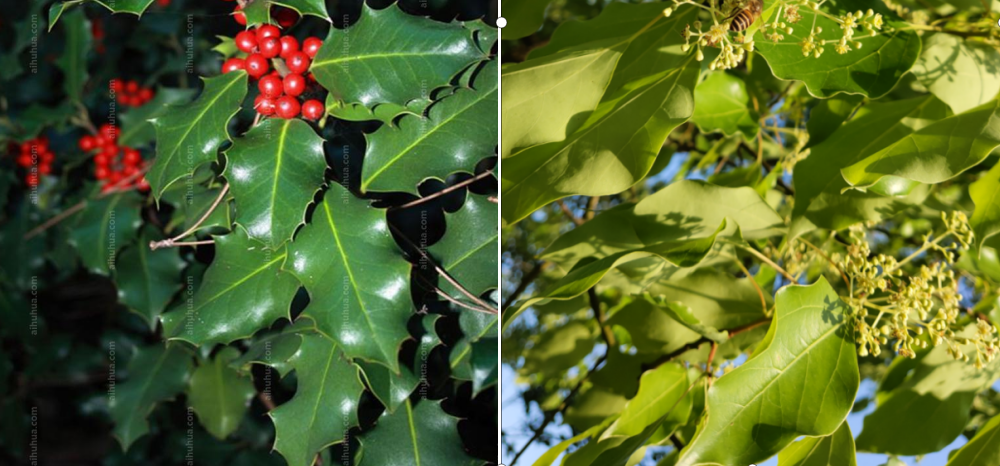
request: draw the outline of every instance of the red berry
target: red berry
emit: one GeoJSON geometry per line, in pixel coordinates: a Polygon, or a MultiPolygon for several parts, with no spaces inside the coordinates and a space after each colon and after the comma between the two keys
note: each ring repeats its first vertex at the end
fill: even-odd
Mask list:
{"type": "Polygon", "coordinates": [[[139,86],[137,82],[133,80],[132,80],[125,82],[125,86],[124,88],[126,93],[133,94],[139,91],[139,86]]]}
{"type": "Polygon", "coordinates": [[[257,35],[253,31],[245,30],[240,32],[235,36],[234,41],[238,49],[246,53],[252,53],[256,50],[258,43],[257,35]]]}
{"type": "Polygon", "coordinates": [[[280,38],[281,49],[280,56],[285,59],[291,53],[299,51],[299,43],[295,37],[291,36],[285,36],[280,38]]]}
{"type": "Polygon", "coordinates": [[[263,95],[259,95],[255,100],[255,108],[258,113],[267,116],[273,115],[275,112],[275,104],[273,100],[268,98],[263,95]]]}
{"type": "Polygon", "coordinates": [[[277,57],[281,51],[281,44],[278,38],[268,37],[258,43],[259,49],[261,55],[268,59],[277,57]]]}
{"type": "Polygon", "coordinates": [[[144,88],[139,91],[138,97],[142,100],[143,103],[152,99],[155,95],[152,89],[148,88],[144,88]]]}
{"type": "Polygon", "coordinates": [[[162,7],[166,7],[170,5],[171,1],[172,0],[157,0],[158,5],[162,7]]]}
{"type": "Polygon", "coordinates": [[[324,105],[319,100],[313,99],[305,101],[302,107],[302,114],[304,118],[315,121],[320,119],[325,112],[324,105]]]}
{"type": "Polygon", "coordinates": [[[47,164],[43,164],[38,166],[38,173],[42,175],[47,175],[51,173],[51,166],[47,164]]]}
{"type": "Polygon", "coordinates": [[[110,81],[110,86],[109,84],[110,89],[117,93],[121,92],[123,87],[123,83],[121,79],[117,78],[115,78],[110,81]]]}
{"type": "Polygon", "coordinates": [[[126,178],[131,177],[136,174],[138,170],[137,169],[134,165],[126,165],[122,171],[123,178],[126,178]]]}
{"type": "Polygon", "coordinates": [[[222,69],[222,73],[228,73],[234,71],[241,70],[245,70],[245,60],[238,58],[230,58],[223,63],[222,69]]]}
{"type": "Polygon", "coordinates": [[[80,149],[85,152],[90,152],[94,150],[96,146],[96,142],[94,137],[89,135],[83,135],[78,142],[78,144],[80,149]]]}
{"type": "Polygon", "coordinates": [[[122,180],[122,173],[119,171],[111,170],[110,172],[109,170],[108,180],[111,185],[116,184],[120,181],[122,180]]]}
{"type": "Polygon", "coordinates": [[[27,168],[33,165],[33,159],[30,154],[22,153],[17,159],[17,163],[19,166],[27,168]]]}
{"type": "Polygon", "coordinates": [[[311,61],[309,57],[306,53],[301,51],[290,53],[285,59],[286,65],[292,73],[300,74],[304,74],[309,68],[311,61]]]}
{"type": "Polygon", "coordinates": [[[105,166],[97,166],[94,171],[96,179],[101,180],[108,178],[110,174],[108,168],[105,166]]]}
{"type": "Polygon", "coordinates": [[[141,155],[139,151],[132,148],[125,148],[122,162],[126,165],[130,166],[134,166],[138,164],[142,159],[141,155]]]}
{"type": "Polygon", "coordinates": [[[268,73],[270,69],[267,59],[257,53],[255,53],[248,56],[245,61],[246,70],[250,76],[256,79],[261,77],[268,73]]]}
{"type": "Polygon", "coordinates": [[[287,96],[283,96],[277,100],[275,111],[278,117],[286,119],[294,118],[299,115],[301,109],[299,101],[293,97],[287,96]]]}
{"type": "Polygon", "coordinates": [[[117,94],[116,95],[116,100],[119,104],[124,105],[128,105],[130,101],[130,96],[124,93],[119,93],[117,94]]]}
{"type": "Polygon", "coordinates": [[[51,152],[47,151],[39,154],[39,158],[40,158],[42,164],[51,164],[51,163],[54,159],[54,154],[51,152]]]}
{"type": "Polygon", "coordinates": [[[282,79],[269,75],[261,78],[258,83],[258,87],[262,95],[268,98],[274,99],[282,95],[282,79]]]}
{"type": "Polygon", "coordinates": [[[145,192],[149,191],[150,187],[149,183],[148,182],[145,178],[146,177],[141,177],[136,183],[136,185],[139,191],[145,192]]]}
{"type": "Polygon", "coordinates": [[[268,24],[257,27],[256,35],[258,42],[260,42],[267,38],[280,38],[281,34],[279,29],[275,26],[268,24]]]}
{"type": "Polygon", "coordinates": [[[105,141],[116,141],[118,137],[119,133],[118,129],[116,126],[109,124],[105,124],[100,127],[99,133],[104,136],[105,141]]]}
{"type": "Polygon", "coordinates": [[[294,10],[286,8],[281,8],[279,7],[277,12],[273,15],[276,20],[280,26],[284,29],[290,28],[292,26],[299,20],[299,16],[294,10]]]}
{"type": "Polygon", "coordinates": [[[110,164],[111,158],[107,153],[101,152],[94,156],[93,161],[94,159],[95,166],[100,167],[106,167],[110,164]]]}
{"type": "Polygon", "coordinates": [[[318,38],[314,37],[309,37],[304,40],[302,44],[302,51],[306,53],[310,58],[314,58],[319,51],[323,44],[323,41],[318,38]]]}
{"type": "Polygon", "coordinates": [[[294,97],[298,97],[305,91],[306,85],[305,79],[299,74],[288,74],[283,81],[283,89],[285,94],[294,97]]]}
{"type": "Polygon", "coordinates": [[[234,10],[233,16],[235,21],[240,25],[245,26],[247,22],[245,14],[241,11],[243,7],[237,5],[234,10]]]}

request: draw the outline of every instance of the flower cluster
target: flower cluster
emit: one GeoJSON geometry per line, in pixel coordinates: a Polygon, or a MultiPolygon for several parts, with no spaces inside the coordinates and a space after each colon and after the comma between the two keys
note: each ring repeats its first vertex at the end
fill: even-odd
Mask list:
{"type": "Polygon", "coordinates": [[[36,187],[39,183],[39,175],[48,175],[51,171],[51,164],[54,159],[54,155],[49,146],[49,142],[46,137],[43,136],[25,141],[18,145],[15,145],[20,154],[16,159],[17,164],[26,169],[25,182],[29,187],[36,187]]]}
{"type": "Polygon", "coordinates": [[[713,24],[706,33],[702,31],[702,25],[701,21],[695,21],[692,25],[688,25],[682,33],[685,43],[682,47],[682,51],[687,52],[692,48],[692,38],[696,49],[696,57],[697,61],[703,61],[705,57],[703,47],[718,47],[722,50],[717,57],[710,63],[709,68],[713,70],[722,70],[734,68],[742,62],[748,52],[753,52],[755,45],[752,40],[747,41],[744,36],[738,36],[734,39],[730,40],[728,26],[724,24],[713,24]]]}
{"type": "Polygon", "coordinates": [[[859,356],[880,355],[882,346],[892,341],[894,351],[902,357],[915,357],[917,350],[933,345],[946,345],[948,354],[959,360],[970,361],[962,346],[974,345],[976,352],[976,367],[981,368],[1000,354],[1000,344],[994,334],[996,328],[981,319],[977,325],[977,337],[967,338],[957,335],[964,327],[958,322],[961,312],[959,282],[951,266],[956,260],[957,253],[968,249],[974,238],[966,216],[959,211],[949,214],[941,213],[946,232],[932,238],[930,234],[924,237],[922,246],[906,258],[898,261],[893,257],[878,254],[873,257],[862,226],[852,227],[846,256],[837,264],[850,280],[851,294],[848,298],[859,356]],[[919,266],[915,274],[906,274],[902,267],[912,260],[930,252],[938,252],[945,260],[919,266]],[[873,313],[874,321],[868,323],[873,313]]]}

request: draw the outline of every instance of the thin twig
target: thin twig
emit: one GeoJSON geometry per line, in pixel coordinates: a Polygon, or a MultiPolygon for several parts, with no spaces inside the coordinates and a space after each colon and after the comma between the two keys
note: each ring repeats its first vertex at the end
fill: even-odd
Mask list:
{"type": "Polygon", "coordinates": [[[517,301],[531,283],[540,276],[543,269],[547,264],[545,261],[539,261],[534,267],[523,276],[521,281],[517,288],[510,294],[500,308],[505,311],[510,305],[517,301]]]}
{"type": "Polygon", "coordinates": [[[498,314],[498,310],[487,308],[481,308],[464,303],[449,295],[439,288],[428,283],[428,285],[432,286],[437,294],[452,303],[464,308],[475,311],[494,315],[498,314]]]}
{"type": "Polygon", "coordinates": [[[763,313],[766,314],[767,310],[767,306],[765,296],[761,288],[749,271],[736,256],[732,257],[739,267],[748,278],[754,287],[759,296],[762,305],[763,313]]]}
{"type": "Polygon", "coordinates": [[[493,168],[480,174],[439,191],[430,195],[415,200],[398,207],[397,209],[403,209],[412,207],[429,201],[470,185],[478,181],[493,175],[493,168]]]}
{"type": "Polygon", "coordinates": [[[805,244],[819,254],[831,264],[839,273],[842,279],[845,284],[850,283],[846,275],[839,265],[835,263],[832,259],[819,248],[801,237],[797,238],[797,239],[805,244]]]}
{"type": "Polygon", "coordinates": [[[592,196],[589,200],[586,212],[585,211],[584,219],[587,221],[593,219],[596,214],[597,208],[601,198],[600,196],[592,196]]]}
{"type": "Polygon", "coordinates": [[[734,242],[729,243],[732,244],[745,250],[753,255],[773,268],[784,276],[788,279],[793,283],[797,283],[796,282],[795,278],[786,271],[784,269],[755,249],[749,246],[742,245],[734,242]]]}
{"type": "MultiPolygon", "coordinates": [[[[178,240],[185,238],[196,231],[206,219],[210,216],[225,197],[229,189],[228,182],[223,188],[218,196],[210,207],[195,224],[182,233],[174,237],[159,241],[151,241],[149,245],[151,250],[155,250],[161,248],[171,247],[177,245],[178,240]]],[[[192,242],[196,244],[201,242],[192,242]]]]}
{"type": "Polygon", "coordinates": [[[706,363],[705,374],[711,374],[711,366],[715,356],[718,347],[718,343],[714,341],[711,342],[711,347],[706,363]]]}
{"type": "Polygon", "coordinates": [[[487,199],[488,201],[492,203],[497,204],[499,203],[499,201],[498,197],[494,196],[489,196],[487,199]]]}
{"type": "Polygon", "coordinates": [[[605,323],[605,319],[595,287],[588,288],[588,297],[596,319],[600,327],[604,339],[609,348],[612,347],[617,347],[614,335],[605,323]]]}
{"type": "Polygon", "coordinates": [[[577,226],[581,226],[585,223],[583,219],[576,217],[573,213],[568,207],[563,200],[561,199],[556,202],[564,214],[577,226]]]}
{"type": "MultiPolygon", "coordinates": [[[[704,336],[693,342],[687,344],[678,349],[659,358],[648,364],[643,366],[643,370],[645,370],[658,367],[663,364],[673,360],[690,350],[696,349],[705,343],[712,343],[713,341],[704,336]]],[[[766,318],[746,325],[727,330],[728,338],[731,339],[739,334],[753,329],[759,326],[771,323],[771,318],[766,318]]]]}

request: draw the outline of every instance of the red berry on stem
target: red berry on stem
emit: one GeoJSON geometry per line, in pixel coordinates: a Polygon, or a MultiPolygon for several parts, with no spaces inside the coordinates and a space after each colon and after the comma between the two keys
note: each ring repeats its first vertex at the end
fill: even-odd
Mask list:
{"type": "Polygon", "coordinates": [[[18,165],[25,168],[29,167],[33,164],[33,160],[30,154],[23,153],[17,157],[17,163],[18,165]]]}
{"type": "Polygon", "coordinates": [[[283,89],[285,94],[293,97],[297,97],[304,93],[306,86],[306,82],[302,75],[293,73],[286,76],[283,81],[283,89]]]}
{"type": "Polygon", "coordinates": [[[255,108],[258,113],[267,116],[273,115],[275,112],[275,104],[273,100],[268,98],[263,95],[259,95],[255,100],[255,108]]]}
{"type": "Polygon", "coordinates": [[[245,26],[247,23],[246,17],[242,10],[241,6],[237,5],[234,11],[233,16],[235,21],[239,24],[245,26]]]}
{"type": "Polygon", "coordinates": [[[138,150],[131,148],[126,148],[124,151],[123,160],[122,160],[125,165],[134,166],[138,164],[142,160],[140,152],[138,150]]]}
{"type": "Polygon", "coordinates": [[[107,141],[116,141],[118,137],[119,133],[118,129],[116,126],[109,124],[105,124],[100,127],[99,132],[103,137],[107,141]]]}
{"type": "Polygon", "coordinates": [[[107,153],[101,152],[94,156],[93,161],[94,159],[95,166],[102,167],[107,167],[110,163],[110,158],[107,153]]]}
{"type": "Polygon", "coordinates": [[[245,60],[238,58],[230,58],[223,63],[222,70],[223,73],[228,73],[234,71],[241,70],[245,70],[245,60]]]}
{"type": "Polygon", "coordinates": [[[248,56],[245,61],[246,70],[250,76],[256,79],[261,77],[268,73],[270,69],[267,59],[257,53],[255,53],[248,56]]]}
{"type": "Polygon", "coordinates": [[[139,93],[138,96],[144,103],[150,100],[154,97],[154,93],[152,89],[148,88],[142,88],[139,93]]]}
{"type": "Polygon", "coordinates": [[[302,51],[306,53],[310,58],[314,58],[322,46],[324,42],[318,38],[314,37],[309,37],[304,40],[302,44],[302,51]]]}
{"type": "Polygon", "coordinates": [[[283,96],[277,100],[276,109],[276,113],[278,117],[286,119],[294,118],[299,115],[301,108],[298,100],[293,97],[287,96],[283,96]]]}
{"type": "Polygon", "coordinates": [[[145,178],[146,177],[143,177],[135,183],[139,191],[145,192],[149,191],[150,187],[149,183],[148,182],[145,178]]]}
{"type": "Polygon", "coordinates": [[[89,135],[83,135],[78,142],[79,148],[85,152],[93,151],[96,146],[96,142],[94,137],[89,135]]]}
{"type": "Polygon", "coordinates": [[[47,164],[43,164],[38,167],[38,173],[42,175],[47,175],[51,173],[51,166],[47,164]]]}
{"type": "Polygon", "coordinates": [[[105,166],[97,166],[95,169],[95,179],[102,180],[108,178],[110,174],[108,168],[105,166]]]}
{"type": "Polygon", "coordinates": [[[258,87],[262,95],[263,95],[267,98],[273,99],[281,96],[283,87],[281,79],[274,76],[269,75],[261,78],[258,83],[258,87]]]}
{"type": "Polygon", "coordinates": [[[245,30],[236,34],[234,41],[238,49],[246,53],[251,53],[255,51],[258,46],[258,41],[257,36],[253,31],[245,30]]]}
{"type": "Polygon", "coordinates": [[[285,59],[291,53],[299,51],[299,43],[295,37],[291,36],[285,36],[280,38],[281,49],[280,56],[285,59]]]}
{"type": "Polygon", "coordinates": [[[110,89],[116,92],[116,93],[121,92],[123,88],[123,84],[122,80],[118,78],[115,78],[110,81],[110,86],[109,84],[110,89]]]}
{"type": "Polygon", "coordinates": [[[273,25],[268,24],[266,25],[262,25],[257,28],[256,33],[257,38],[258,42],[262,41],[267,38],[280,38],[281,34],[279,29],[273,25]]]}
{"type": "Polygon", "coordinates": [[[266,58],[270,59],[279,56],[281,49],[281,42],[276,38],[270,37],[259,42],[258,46],[260,54],[266,58]]]}
{"type": "Polygon", "coordinates": [[[300,74],[304,74],[309,68],[311,61],[307,54],[301,51],[291,53],[285,60],[287,66],[292,73],[300,74]]]}
{"type": "Polygon", "coordinates": [[[133,80],[132,80],[125,82],[125,86],[124,88],[127,93],[131,94],[135,93],[139,90],[139,86],[137,82],[133,80]]]}
{"type": "Polygon", "coordinates": [[[313,99],[305,101],[302,107],[302,114],[304,118],[315,121],[320,119],[325,112],[324,105],[319,100],[313,99]]]}
{"type": "Polygon", "coordinates": [[[273,13],[272,15],[283,29],[291,28],[298,20],[299,16],[294,10],[287,8],[277,7],[277,12],[273,13]]]}

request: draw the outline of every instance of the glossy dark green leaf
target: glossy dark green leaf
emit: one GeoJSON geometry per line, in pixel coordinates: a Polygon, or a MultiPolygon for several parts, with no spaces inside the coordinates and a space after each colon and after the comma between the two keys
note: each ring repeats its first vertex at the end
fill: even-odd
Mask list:
{"type": "Polygon", "coordinates": [[[403,106],[437,87],[445,85],[460,71],[484,56],[475,43],[472,32],[457,23],[444,23],[404,13],[398,5],[394,4],[382,10],[376,10],[364,5],[359,20],[348,29],[331,28],[328,36],[312,65],[311,70],[319,82],[340,101],[351,103],[359,102],[370,108],[381,103],[392,103],[403,106]],[[386,40],[395,36],[399,40],[386,40]]]}
{"type": "Polygon", "coordinates": [[[63,20],[65,35],[65,47],[57,62],[64,75],[63,88],[67,96],[71,99],[77,101],[81,100],[84,86],[88,78],[86,58],[91,46],[91,38],[90,23],[80,9],[66,14],[63,20]]]}
{"type": "Polygon", "coordinates": [[[385,413],[378,420],[374,429],[361,435],[360,439],[362,446],[361,466],[399,465],[472,466],[483,462],[469,456],[462,447],[462,442],[458,432],[458,420],[444,412],[439,401],[423,400],[415,406],[407,399],[404,409],[400,409],[393,413],[385,413]]]}
{"type": "Polygon", "coordinates": [[[249,372],[251,365],[258,364],[265,365],[277,370],[281,377],[287,375],[293,368],[291,361],[301,346],[303,334],[314,332],[314,323],[308,319],[298,319],[294,325],[287,327],[280,332],[259,336],[252,341],[247,351],[231,362],[230,366],[242,372],[249,372]]]}
{"type": "Polygon", "coordinates": [[[164,248],[153,251],[148,246],[149,242],[161,240],[163,236],[155,232],[144,232],[138,235],[137,243],[124,250],[117,263],[117,272],[115,276],[119,299],[132,311],[138,313],[154,330],[159,320],[159,316],[164,312],[171,299],[181,288],[181,272],[187,264],[180,258],[177,248],[164,248]]]}
{"type": "Polygon", "coordinates": [[[191,354],[179,345],[170,345],[164,346],[161,342],[139,349],[128,365],[128,378],[117,385],[109,400],[110,415],[115,424],[113,434],[126,452],[135,440],[149,432],[149,426],[146,419],[158,403],[170,399],[183,392],[192,369],[191,354]]]}
{"type": "Polygon", "coordinates": [[[267,119],[252,128],[242,137],[235,140],[232,147],[225,152],[228,163],[223,174],[229,182],[235,200],[237,213],[235,222],[245,227],[251,238],[263,243],[272,249],[277,249],[292,237],[293,233],[305,220],[305,211],[324,181],[324,174],[327,167],[323,150],[323,141],[309,125],[300,119],[267,119]]]}
{"type": "Polygon", "coordinates": [[[200,423],[210,433],[220,439],[224,439],[236,430],[248,411],[250,401],[257,392],[250,377],[240,374],[229,366],[230,361],[240,354],[235,348],[227,347],[218,353],[210,360],[203,360],[191,376],[187,390],[188,403],[197,415],[200,423]]]}
{"type": "Polygon", "coordinates": [[[309,293],[310,302],[304,313],[315,320],[319,331],[337,341],[348,356],[382,364],[399,373],[397,352],[402,341],[409,337],[405,324],[413,313],[409,282],[410,264],[404,260],[389,230],[384,211],[373,208],[366,201],[356,198],[343,186],[333,183],[314,212],[310,223],[301,230],[289,248],[289,259],[285,267],[299,279],[309,293]]]}
{"type": "Polygon", "coordinates": [[[498,318],[494,315],[462,309],[459,316],[459,324],[463,334],[462,338],[457,341],[451,351],[450,358],[450,364],[452,371],[452,377],[463,380],[474,380],[474,373],[473,360],[475,343],[485,338],[494,338],[498,336],[497,322],[498,318]]]}
{"type": "Polygon", "coordinates": [[[755,137],[760,128],[759,115],[754,109],[744,80],[736,76],[723,72],[716,72],[711,74],[695,88],[695,109],[691,119],[704,132],[709,133],[718,131],[727,136],[731,136],[741,132],[748,141],[755,137]]]}
{"type": "Polygon", "coordinates": [[[126,245],[134,239],[141,223],[140,212],[140,197],[134,192],[120,192],[103,198],[86,201],[85,207],[76,217],[75,223],[70,232],[70,241],[78,252],[85,266],[95,274],[108,275],[117,268],[118,252],[126,245]]]}
{"type": "Polygon", "coordinates": [[[966,444],[959,449],[950,458],[946,466],[988,466],[1000,463],[1000,415],[996,415],[978,430],[975,436],[966,444]]]}
{"type": "Polygon", "coordinates": [[[472,352],[471,359],[473,390],[474,397],[489,387],[497,384],[499,375],[499,361],[498,356],[499,342],[498,337],[492,337],[488,338],[484,338],[472,343],[472,352]]]}
{"type": "Polygon", "coordinates": [[[269,413],[276,430],[274,448],[285,458],[289,466],[312,466],[317,452],[330,445],[344,441],[350,428],[358,424],[357,407],[364,388],[359,376],[357,367],[350,363],[336,343],[320,334],[305,334],[303,338],[301,348],[291,362],[297,374],[298,386],[294,398],[269,413]]]}
{"type": "Polygon", "coordinates": [[[281,318],[289,318],[290,304],[300,284],[295,277],[281,270],[281,266],[286,259],[287,254],[284,248],[277,251],[266,249],[264,245],[250,239],[242,228],[236,228],[231,234],[215,237],[215,257],[196,293],[172,311],[163,315],[164,333],[171,339],[183,340],[198,345],[227,343],[250,336],[281,318]]]}
{"type": "Polygon", "coordinates": [[[780,453],[778,462],[779,466],[856,466],[856,457],[854,439],[846,420],[832,435],[818,437],[806,437],[790,445],[780,453]]]}
{"type": "Polygon", "coordinates": [[[395,374],[383,365],[359,361],[358,364],[365,379],[372,392],[390,414],[404,403],[421,382],[420,376],[416,374],[408,367],[402,365],[400,374],[395,374]]]}
{"type": "Polygon", "coordinates": [[[323,0],[256,0],[258,1],[248,2],[243,11],[246,17],[248,28],[261,24],[273,23],[270,14],[273,6],[277,5],[293,9],[301,15],[308,15],[315,16],[330,21],[325,4],[323,0]]]}
{"type": "Polygon", "coordinates": [[[381,121],[389,125],[395,125],[398,118],[404,114],[421,116],[428,106],[432,103],[429,98],[420,98],[409,102],[405,107],[391,103],[377,104],[372,110],[360,103],[345,103],[334,98],[332,94],[328,94],[326,104],[327,113],[337,118],[349,121],[381,121]]]}
{"type": "Polygon", "coordinates": [[[682,451],[678,466],[702,464],[748,464],[761,462],[782,450],[799,436],[822,436],[832,434],[842,423],[851,409],[859,384],[856,349],[849,327],[845,325],[847,307],[823,277],[812,286],[787,286],[777,293],[775,316],[763,345],[754,352],[754,357],[716,381],[709,389],[706,410],[711,413],[694,438],[682,451]]]}
{"type": "MultiPolygon", "coordinates": [[[[195,226],[211,208],[221,193],[222,187],[218,186],[210,188],[200,184],[189,184],[187,179],[182,183],[175,183],[163,193],[162,201],[174,206],[175,210],[167,227],[168,232],[175,234],[185,231],[195,226]]],[[[229,232],[232,228],[231,209],[232,193],[225,194],[224,200],[201,222],[193,232],[197,233],[212,232],[229,232]]],[[[191,180],[197,181],[197,175],[191,180]]]]}
{"type": "Polygon", "coordinates": [[[119,115],[121,130],[118,141],[121,146],[134,147],[141,146],[153,142],[156,136],[154,125],[148,121],[165,115],[170,106],[188,102],[194,97],[195,93],[192,89],[159,88],[152,100],[139,107],[130,109],[119,115]]]}
{"type": "MultiPolygon", "coordinates": [[[[439,261],[439,265],[472,294],[479,296],[489,290],[497,287],[498,254],[497,250],[499,241],[498,205],[490,201],[485,197],[468,192],[464,206],[457,212],[447,216],[447,229],[444,238],[427,250],[439,261]]],[[[454,297],[461,296],[461,292],[445,280],[439,285],[443,291],[454,297]]]]}
{"type": "Polygon", "coordinates": [[[243,72],[232,72],[204,80],[204,91],[194,102],[181,106],[171,106],[160,116],[152,121],[156,131],[157,146],[156,159],[146,177],[157,200],[161,198],[165,190],[183,177],[192,175],[199,166],[216,160],[218,147],[230,140],[227,128],[230,119],[239,111],[241,104],[247,93],[247,74],[243,72]]]}
{"type": "Polygon", "coordinates": [[[0,277],[5,285],[12,285],[16,290],[26,291],[32,284],[33,279],[37,280],[36,270],[44,265],[45,238],[42,234],[26,240],[23,237],[40,222],[36,214],[30,211],[34,207],[29,197],[25,197],[20,203],[19,208],[21,213],[0,224],[0,248],[4,253],[4,260],[0,261],[0,277]]]}
{"type": "MultiPolygon", "coordinates": [[[[141,17],[142,13],[156,0],[83,0],[93,2],[99,4],[113,13],[127,13],[134,14],[141,17]]],[[[49,10],[49,30],[51,30],[56,23],[67,10],[80,3],[80,1],[60,1],[53,4],[49,10]]]]}

